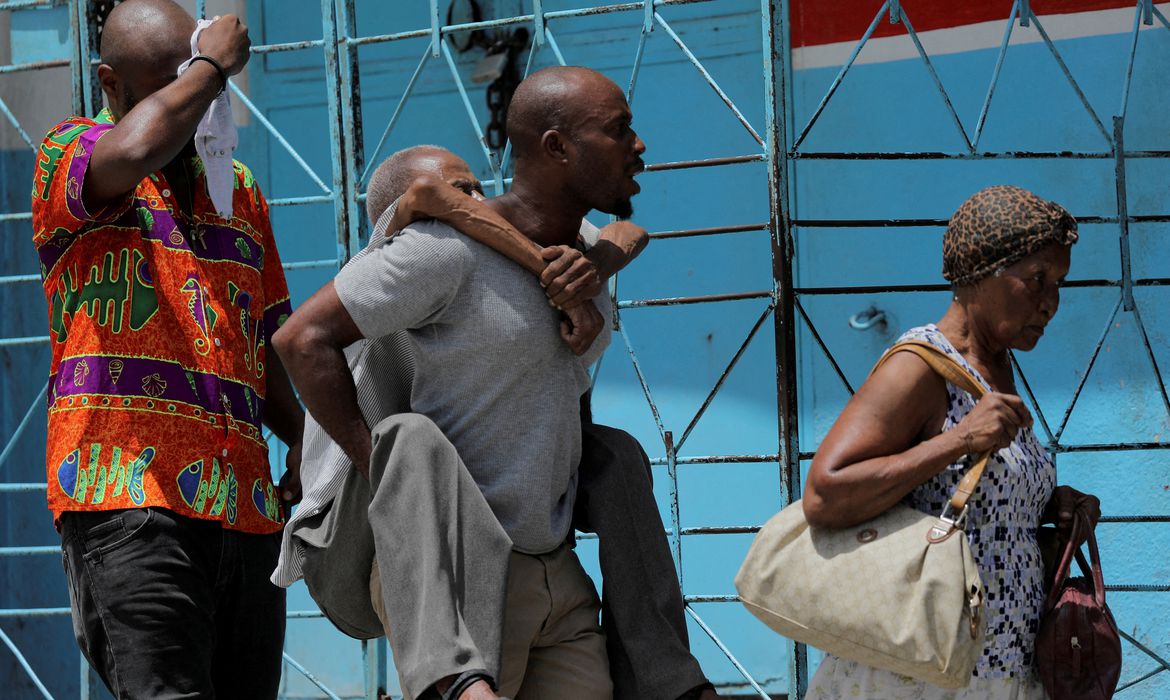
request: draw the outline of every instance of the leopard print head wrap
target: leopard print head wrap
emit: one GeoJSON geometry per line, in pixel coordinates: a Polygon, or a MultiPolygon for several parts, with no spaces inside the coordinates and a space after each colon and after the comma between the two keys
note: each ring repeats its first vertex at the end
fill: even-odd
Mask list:
{"type": "Polygon", "coordinates": [[[1078,240],[1077,224],[1074,218],[1060,205],[1043,199],[1019,187],[1000,185],[979,191],[964,202],[950,219],[943,241],[943,276],[955,286],[966,286],[988,277],[998,270],[1011,265],[1052,243],[1070,246],[1078,240]]]}

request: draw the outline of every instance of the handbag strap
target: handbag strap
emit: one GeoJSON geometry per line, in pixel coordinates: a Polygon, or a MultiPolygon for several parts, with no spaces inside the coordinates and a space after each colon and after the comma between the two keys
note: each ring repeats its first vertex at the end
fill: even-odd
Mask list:
{"type": "MultiPolygon", "coordinates": [[[[977,402],[987,391],[970,372],[942,350],[928,342],[916,340],[907,340],[898,343],[887,350],[874,367],[871,374],[897,352],[911,352],[925,361],[934,371],[948,382],[971,394],[977,402]]],[[[965,512],[966,505],[976,489],[988,463],[991,451],[980,455],[976,462],[960,481],[951,497],[949,504],[954,515],[953,520],[957,523],[965,512]]]]}
{"type": "Polygon", "coordinates": [[[1061,589],[1070,573],[1071,562],[1075,558],[1083,573],[1093,581],[1094,600],[1101,607],[1105,607],[1105,588],[1097,543],[1095,537],[1095,529],[1090,525],[1088,517],[1078,509],[1073,514],[1073,524],[1051,587],[1045,603],[1045,611],[1051,610],[1059,600],[1061,589]],[[1083,533],[1089,547],[1089,566],[1085,562],[1078,543],[1083,533]]]}

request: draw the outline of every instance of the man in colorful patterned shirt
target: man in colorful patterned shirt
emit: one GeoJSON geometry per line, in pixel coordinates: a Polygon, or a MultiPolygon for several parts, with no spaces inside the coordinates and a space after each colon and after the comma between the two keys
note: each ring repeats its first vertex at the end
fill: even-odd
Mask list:
{"type": "Polygon", "coordinates": [[[117,698],[206,697],[274,698],[278,687],[284,624],[284,591],[267,581],[276,561],[283,518],[281,500],[271,479],[262,424],[290,446],[290,472],[298,463],[303,415],[269,339],[291,309],[265,201],[248,168],[235,162],[230,219],[221,218],[210,196],[192,136],[212,102],[247,61],[250,43],[246,27],[231,14],[211,23],[197,39],[200,54],[178,78],[177,67],[190,57],[195,20],[171,0],[128,0],[111,11],[103,32],[98,76],[109,106],[94,119],[71,117],[54,128],[41,144],[33,185],[34,242],[41,260],[52,344],[47,455],[48,502],[61,535],[75,631],[84,653],[117,698]]]}

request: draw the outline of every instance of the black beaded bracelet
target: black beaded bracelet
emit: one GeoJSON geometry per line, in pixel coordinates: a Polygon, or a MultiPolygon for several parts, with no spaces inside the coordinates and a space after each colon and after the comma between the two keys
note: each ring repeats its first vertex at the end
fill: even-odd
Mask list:
{"type": "Polygon", "coordinates": [[[205,61],[215,68],[221,80],[221,93],[227,86],[228,76],[222,66],[214,59],[209,56],[201,54],[196,54],[191,58],[191,62],[198,61],[205,61]]]}

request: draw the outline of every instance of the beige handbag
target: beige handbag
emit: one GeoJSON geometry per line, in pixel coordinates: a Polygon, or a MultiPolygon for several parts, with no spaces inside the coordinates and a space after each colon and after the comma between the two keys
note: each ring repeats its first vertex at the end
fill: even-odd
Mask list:
{"type": "MultiPolygon", "coordinates": [[[[770,519],[759,532],[734,582],[741,600],[748,610],[779,634],[839,656],[947,688],[967,687],[984,644],[984,588],[962,527],[968,501],[984,470],[990,454],[984,454],[963,478],[942,515],[929,515],[899,504],[870,521],[843,529],[809,528],[798,500],[770,519]]],[[[972,375],[935,347],[920,341],[907,341],[890,348],[877,367],[896,352],[909,351],[921,356],[941,376],[978,399],[985,391],[972,375]]]]}

